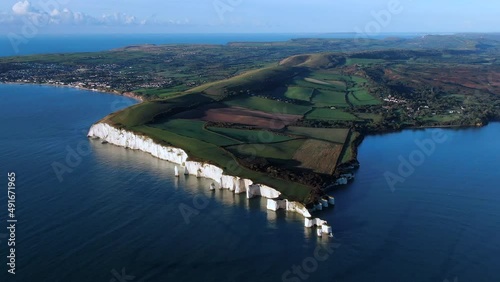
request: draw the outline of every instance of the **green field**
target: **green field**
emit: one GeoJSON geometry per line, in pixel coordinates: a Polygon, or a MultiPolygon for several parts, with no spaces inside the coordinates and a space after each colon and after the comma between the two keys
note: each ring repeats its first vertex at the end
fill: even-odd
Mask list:
{"type": "Polygon", "coordinates": [[[322,128],[300,127],[293,127],[291,126],[287,128],[286,133],[291,134],[313,138],[315,139],[344,144],[346,140],[347,136],[349,132],[349,129],[339,128],[322,128]]]}
{"type": "Polygon", "coordinates": [[[382,115],[378,114],[366,113],[356,113],[356,114],[359,118],[364,119],[370,120],[374,122],[381,122],[383,119],[382,115]]]}
{"type": "Polygon", "coordinates": [[[311,112],[307,114],[306,119],[320,120],[341,121],[353,121],[358,120],[355,116],[349,113],[339,110],[335,110],[324,108],[319,108],[315,109],[311,112]]]}
{"type": "Polygon", "coordinates": [[[348,137],[344,146],[343,155],[341,159],[341,163],[345,163],[350,161],[354,159],[354,154],[356,149],[354,145],[354,141],[361,135],[357,132],[352,132],[348,137]]]}
{"type": "Polygon", "coordinates": [[[349,105],[345,99],[345,95],[346,91],[351,92],[348,97],[352,106],[359,106],[380,105],[381,101],[369,94],[366,88],[368,81],[364,78],[357,76],[344,75],[330,71],[316,71],[311,73],[305,78],[300,77],[295,79],[286,96],[290,98],[306,101],[311,101],[317,107],[327,107],[331,106],[338,107],[348,107],[349,105]],[[304,89],[314,89],[311,99],[304,89]]]}
{"type": "Polygon", "coordinates": [[[382,102],[371,95],[364,89],[355,88],[354,90],[353,88],[353,92],[348,95],[349,100],[353,105],[357,106],[378,105],[382,104],[382,102]]]}
{"type": "Polygon", "coordinates": [[[339,92],[324,90],[317,90],[315,93],[313,100],[314,104],[319,107],[329,106],[342,107],[347,107],[348,105],[345,99],[345,93],[343,92],[339,92]]]}
{"type": "Polygon", "coordinates": [[[309,88],[293,86],[289,86],[285,94],[285,97],[292,99],[306,101],[310,101],[312,95],[315,90],[314,88],[309,88]]]}
{"type": "Polygon", "coordinates": [[[150,126],[139,126],[134,128],[134,130],[145,134],[161,144],[170,145],[184,149],[188,154],[192,160],[205,160],[211,163],[216,164],[227,169],[233,160],[233,156],[222,149],[222,148],[214,144],[205,142],[196,138],[193,138],[177,134],[173,132],[150,126]]]}
{"type": "Polygon", "coordinates": [[[358,86],[360,85],[369,82],[366,79],[358,76],[351,76],[351,81],[355,82],[358,86]]]}
{"type": "Polygon", "coordinates": [[[191,92],[202,92],[210,96],[215,99],[221,99],[226,97],[230,93],[252,92],[257,93],[265,91],[273,91],[276,87],[281,86],[287,81],[292,79],[297,73],[294,69],[278,66],[271,67],[254,70],[223,80],[205,84],[188,91],[191,92]],[[261,81],[266,81],[265,85],[261,81]]]}
{"type": "Polygon", "coordinates": [[[208,104],[214,101],[214,100],[204,95],[197,93],[192,93],[190,94],[184,94],[180,96],[172,97],[168,99],[160,100],[147,101],[143,103],[136,105],[113,114],[107,117],[108,121],[115,125],[128,128],[155,122],[160,117],[169,115],[169,113],[180,108],[189,107],[193,107],[204,104],[208,104]]]}
{"type": "Polygon", "coordinates": [[[237,144],[242,143],[239,141],[206,129],[205,128],[205,122],[196,120],[177,119],[173,120],[170,120],[166,123],[150,125],[156,128],[171,132],[184,136],[197,139],[202,141],[220,146],[224,146],[237,144]]]}
{"type": "Polygon", "coordinates": [[[283,135],[279,135],[275,133],[269,131],[261,130],[249,130],[241,129],[225,128],[209,127],[208,130],[212,131],[217,133],[239,141],[245,143],[270,143],[287,141],[293,139],[291,137],[283,135]]]}
{"type": "Polygon", "coordinates": [[[329,84],[322,84],[309,81],[306,80],[301,78],[298,78],[293,81],[292,86],[296,86],[305,88],[309,88],[313,89],[330,91],[345,92],[346,88],[343,86],[338,85],[328,82],[324,82],[329,84]]]}
{"type": "Polygon", "coordinates": [[[161,98],[166,98],[172,96],[189,89],[190,88],[185,85],[181,85],[177,86],[168,88],[143,88],[136,91],[135,90],[136,93],[148,96],[155,96],[161,98]]]}
{"type": "Polygon", "coordinates": [[[128,128],[136,126],[145,124],[153,120],[154,116],[159,113],[168,110],[172,108],[172,104],[163,103],[163,104],[151,102],[146,102],[139,104],[123,110],[107,118],[112,122],[117,125],[126,127],[128,128]]]}
{"type": "Polygon", "coordinates": [[[291,161],[295,153],[304,143],[306,139],[297,139],[278,143],[266,144],[246,144],[227,147],[229,151],[238,156],[248,157],[246,156],[254,157],[258,157],[267,159],[271,159],[285,161],[281,163],[285,163],[291,161]]]}
{"type": "Polygon", "coordinates": [[[345,92],[346,88],[346,84],[345,83],[351,80],[351,76],[341,74],[336,71],[328,71],[324,70],[326,71],[318,71],[312,72],[309,76],[310,78],[322,81],[328,83],[330,88],[334,88],[335,91],[345,92]]]}
{"type": "Polygon", "coordinates": [[[147,135],[160,144],[168,145],[184,149],[189,156],[191,160],[205,161],[215,165],[223,169],[227,174],[240,176],[241,177],[251,179],[255,182],[277,188],[282,194],[291,200],[303,202],[310,201],[311,192],[311,188],[302,184],[270,177],[267,174],[251,170],[240,165],[236,158],[229,152],[218,146],[213,144],[204,142],[194,138],[190,138],[157,128],[146,126],[134,127],[134,131],[147,135]]]}
{"type": "Polygon", "coordinates": [[[324,81],[333,80],[340,80],[344,78],[345,77],[340,74],[334,73],[330,71],[313,71],[315,72],[311,72],[308,77],[315,79],[324,81]]]}
{"type": "Polygon", "coordinates": [[[229,106],[237,107],[241,107],[249,109],[261,111],[271,113],[286,114],[297,115],[303,115],[311,109],[310,107],[288,103],[267,99],[259,97],[246,97],[227,101],[225,104],[229,106]]]}

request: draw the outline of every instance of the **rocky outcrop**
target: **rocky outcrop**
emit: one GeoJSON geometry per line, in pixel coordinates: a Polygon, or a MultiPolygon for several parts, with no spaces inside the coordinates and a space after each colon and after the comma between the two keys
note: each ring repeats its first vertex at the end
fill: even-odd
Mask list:
{"type": "Polygon", "coordinates": [[[282,193],[271,187],[255,183],[251,180],[241,178],[237,176],[226,175],[222,169],[216,166],[202,162],[188,161],[188,156],[184,150],[178,148],[160,145],[154,142],[151,138],[144,136],[122,129],[118,129],[106,123],[102,122],[92,126],[89,131],[88,136],[92,138],[99,138],[111,144],[135,150],[146,152],[160,159],[181,165],[185,175],[193,175],[214,180],[221,188],[230,190],[238,194],[245,193],[248,199],[258,196],[269,198],[267,208],[275,211],[279,209],[283,209],[299,213],[308,218],[312,217],[309,211],[302,203],[279,199],[282,193]]]}
{"type": "Polygon", "coordinates": [[[284,210],[296,212],[302,214],[305,218],[309,218],[312,216],[311,215],[308,209],[303,205],[301,203],[285,200],[268,199],[267,202],[267,209],[276,211],[280,209],[284,209],[284,210]]]}

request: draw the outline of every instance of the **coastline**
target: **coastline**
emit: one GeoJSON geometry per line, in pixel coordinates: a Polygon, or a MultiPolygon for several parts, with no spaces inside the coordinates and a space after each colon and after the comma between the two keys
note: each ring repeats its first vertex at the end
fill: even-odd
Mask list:
{"type": "MultiPolygon", "coordinates": [[[[335,200],[332,196],[327,200],[323,199],[311,209],[307,209],[304,204],[280,198],[281,193],[275,189],[261,184],[254,184],[252,180],[240,178],[236,176],[224,175],[222,169],[210,164],[204,163],[187,161],[188,156],[182,149],[170,147],[166,147],[155,143],[151,138],[140,136],[122,129],[117,129],[102,121],[106,118],[104,118],[89,129],[88,137],[101,139],[111,144],[144,152],[149,153],[153,156],[176,164],[183,165],[184,173],[213,180],[217,182],[222,189],[227,189],[237,194],[246,193],[248,200],[259,195],[267,199],[267,209],[275,212],[280,209],[295,212],[301,214],[305,219],[304,226],[310,228],[316,226],[326,234],[330,234],[332,229],[327,222],[318,218],[313,218],[311,212],[322,210],[330,205],[335,205],[335,200]],[[144,148],[132,148],[127,140],[124,145],[110,138],[109,134],[102,135],[94,134],[94,128],[105,125],[118,131],[120,136],[132,135],[134,140],[144,139],[154,147],[157,146],[156,150],[144,150],[144,148]],[[185,156],[184,161],[179,161],[175,158],[163,158],[159,152],[167,150],[177,151],[180,155],[185,156]],[[221,176],[219,178],[212,176],[211,172],[221,176]]],[[[139,102],[145,102],[142,97],[132,92],[120,92],[116,90],[90,89],[81,86],[50,83],[13,82],[0,82],[0,84],[21,85],[32,85],[56,87],[63,87],[96,92],[126,97],[131,98],[139,102]]]]}
{"type": "Polygon", "coordinates": [[[444,125],[424,126],[418,126],[410,127],[402,129],[403,130],[411,130],[430,129],[454,129],[458,129],[477,128],[481,128],[486,126],[490,123],[488,122],[494,122],[494,120],[492,120],[485,123],[484,122],[480,124],[470,125],[444,125]]]}
{"type": "Polygon", "coordinates": [[[203,162],[189,161],[189,157],[185,151],[179,148],[161,145],[155,142],[149,137],[140,135],[130,131],[116,128],[104,122],[98,122],[91,127],[87,135],[90,138],[100,139],[108,143],[122,147],[142,151],[148,153],[157,158],[179,165],[181,174],[189,175],[193,175],[197,177],[210,179],[214,181],[220,189],[226,189],[237,194],[241,194],[246,193],[247,199],[250,199],[259,196],[263,197],[267,199],[267,209],[274,211],[281,209],[298,213],[305,217],[305,227],[320,226],[327,226],[327,222],[313,217],[310,213],[319,210],[335,204],[335,200],[332,196],[327,199],[323,199],[313,209],[309,210],[301,203],[287,200],[282,198],[280,192],[271,187],[253,182],[252,180],[224,174],[223,169],[213,165],[203,162]]]}
{"type": "MultiPolygon", "coordinates": [[[[112,144],[149,153],[155,157],[177,164],[182,165],[181,174],[183,170],[188,174],[213,180],[219,184],[222,189],[227,189],[237,194],[246,193],[248,200],[259,195],[267,199],[267,209],[274,211],[281,209],[296,212],[302,215],[305,219],[305,227],[320,226],[326,226],[327,222],[312,217],[311,212],[317,211],[335,204],[334,198],[328,199],[320,199],[312,208],[308,210],[303,203],[289,201],[280,197],[281,193],[275,189],[264,185],[256,184],[251,180],[229,175],[224,175],[221,168],[202,162],[187,162],[188,156],[182,149],[162,146],[154,142],[151,138],[142,136],[122,129],[118,129],[104,122],[104,119],[91,126],[88,135],[89,137],[102,139],[112,144]],[[145,138],[150,139],[153,146],[158,146],[156,152],[141,148],[135,148],[131,146],[128,140],[123,143],[108,138],[110,134],[104,135],[97,135],[93,133],[93,127],[104,124],[119,131],[118,135],[134,135],[131,139],[140,139],[145,138]],[[186,157],[183,160],[179,161],[174,158],[163,158],[159,152],[167,150],[176,150],[182,155],[186,157]]],[[[395,133],[407,130],[422,130],[432,128],[459,129],[462,128],[480,128],[488,125],[488,121],[483,123],[474,125],[442,125],[410,127],[394,130],[390,130],[377,132],[361,133],[352,143],[352,158],[349,162],[345,163],[346,167],[355,167],[360,164],[357,159],[358,151],[360,145],[367,136],[395,133]]],[[[120,92],[116,90],[109,90],[89,88],[75,85],[63,85],[55,83],[6,82],[0,82],[1,84],[24,85],[34,85],[56,87],[64,87],[115,95],[131,98],[139,102],[144,102],[143,98],[132,92],[120,92]]],[[[325,191],[335,187],[333,186],[328,186],[325,191]]],[[[347,168],[347,170],[352,170],[352,168],[347,168]]]]}
{"type": "Polygon", "coordinates": [[[479,124],[459,125],[443,125],[413,126],[405,127],[397,129],[386,129],[378,131],[359,132],[362,137],[381,135],[387,134],[398,133],[407,130],[414,130],[437,129],[467,129],[482,128],[487,126],[493,122],[500,122],[500,119],[490,119],[479,124]]]}
{"type": "Polygon", "coordinates": [[[88,91],[97,92],[104,94],[108,94],[127,97],[135,100],[139,102],[144,102],[145,100],[143,97],[133,92],[122,92],[118,90],[108,89],[107,91],[106,89],[88,88],[76,85],[63,84],[53,83],[44,83],[22,82],[9,82],[1,81],[0,84],[19,85],[34,85],[41,86],[60,87],[71,88],[75,89],[88,91]]]}

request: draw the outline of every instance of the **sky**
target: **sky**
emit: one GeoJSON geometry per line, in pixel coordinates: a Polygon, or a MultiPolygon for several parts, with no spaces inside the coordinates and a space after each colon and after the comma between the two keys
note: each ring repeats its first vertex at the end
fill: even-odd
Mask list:
{"type": "Polygon", "coordinates": [[[309,33],[354,32],[370,34],[400,32],[498,32],[500,25],[500,0],[440,0],[436,1],[426,0],[140,0],[21,0],[2,0],[0,4],[0,34],[17,33],[48,33],[74,34],[85,33],[309,33]]]}

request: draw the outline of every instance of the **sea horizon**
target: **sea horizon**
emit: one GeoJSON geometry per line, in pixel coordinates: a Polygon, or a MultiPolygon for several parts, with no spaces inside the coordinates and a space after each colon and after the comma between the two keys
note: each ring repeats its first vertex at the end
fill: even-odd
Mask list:
{"type": "MultiPolygon", "coordinates": [[[[0,57],[28,55],[82,52],[90,52],[105,51],[113,49],[132,45],[155,44],[159,45],[164,44],[212,44],[223,45],[233,42],[276,42],[287,41],[292,39],[309,38],[332,38],[336,39],[351,38],[355,38],[358,34],[354,32],[345,32],[343,33],[135,33],[131,34],[119,33],[114,33],[106,34],[102,33],[76,34],[38,34],[32,38],[14,46],[8,36],[8,34],[0,35],[0,57]]],[[[409,32],[407,33],[382,33],[369,36],[369,38],[380,39],[388,37],[397,36],[408,38],[420,36],[428,33],[409,32]]],[[[451,33],[435,33],[438,34],[453,34],[451,33]]]]}

